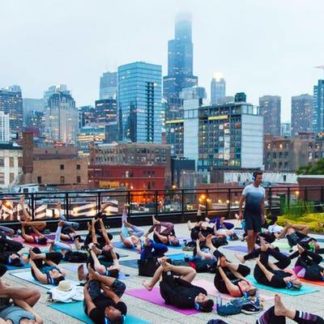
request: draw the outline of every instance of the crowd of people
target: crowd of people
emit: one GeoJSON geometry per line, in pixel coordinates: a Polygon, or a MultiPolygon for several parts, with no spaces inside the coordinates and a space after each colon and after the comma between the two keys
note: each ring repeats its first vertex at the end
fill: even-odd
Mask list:
{"type": "MultiPolygon", "coordinates": [[[[257,283],[279,289],[300,290],[303,284],[300,279],[324,281],[324,270],[320,263],[322,251],[317,241],[308,234],[308,227],[288,224],[284,227],[277,225],[277,220],[274,216],[269,220],[265,219],[264,204],[265,192],[261,186],[262,172],[255,172],[253,183],[244,188],[240,202],[238,218],[242,223],[248,254],[236,254],[238,263],[231,260],[221,247],[228,244],[228,240],[239,240],[233,224],[222,217],[208,218],[198,207],[197,222],[188,221],[188,240],[184,241],[177,237],[174,224],[161,221],[152,216],[152,226],[146,231],[130,222],[127,213],[127,204],[123,209],[118,240],[123,248],[137,251],[140,260],[152,265],[149,272],[150,280],[144,280],[143,285],[149,294],[158,283],[161,296],[167,304],[180,308],[191,308],[203,312],[212,312],[215,307],[213,299],[209,298],[206,290],[193,282],[199,272],[208,272],[213,274],[214,278],[210,283],[219,293],[228,295],[241,301],[241,305],[248,314],[260,312],[262,308],[254,302],[258,299],[258,288],[247,277],[251,274],[257,283]],[[187,251],[192,251],[192,257],[187,257],[182,260],[172,260],[165,255],[169,250],[180,245],[187,251]],[[277,240],[286,238],[292,250],[288,255],[272,244],[277,240]],[[247,260],[256,260],[253,269],[246,265],[247,260]],[[293,259],[296,263],[290,268],[293,259]]],[[[16,233],[11,228],[0,226],[0,323],[44,323],[33,307],[40,298],[40,292],[34,288],[9,287],[3,278],[8,266],[21,267],[28,263],[33,278],[41,284],[58,286],[67,279],[66,270],[61,265],[62,261],[78,263],[77,279],[84,287],[84,311],[94,323],[123,323],[128,310],[122,298],[127,286],[120,278],[120,270],[119,255],[114,244],[116,240],[105,224],[105,216],[101,211],[89,222],[86,235],[82,237],[78,232],[79,224],[67,220],[59,202],[56,207],[59,211],[56,232],[51,236],[45,234],[47,227],[46,222],[33,221],[25,207],[24,196],[20,200],[22,213],[21,218],[20,240],[15,239],[16,233]],[[25,254],[20,252],[26,247],[23,243],[36,245],[25,254]],[[42,251],[42,246],[48,246],[46,252],[42,251]]],[[[276,294],[274,305],[260,316],[257,323],[285,323],[286,317],[299,323],[323,323],[322,317],[285,307],[280,296],[276,294]]]]}

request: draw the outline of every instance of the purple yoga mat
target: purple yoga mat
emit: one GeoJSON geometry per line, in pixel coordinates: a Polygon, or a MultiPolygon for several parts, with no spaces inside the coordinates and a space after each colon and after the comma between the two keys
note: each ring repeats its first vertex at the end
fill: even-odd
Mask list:
{"type": "Polygon", "coordinates": [[[242,245],[236,246],[238,245],[235,245],[231,246],[225,246],[222,248],[226,249],[239,252],[245,253],[249,252],[247,250],[247,247],[245,246],[240,246],[242,245]]]}
{"type": "Polygon", "coordinates": [[[177,308],[174,306],[165,304],[165,300],[161,297],[159,288],[153,288],[152,291],[148,291],[148,290],[144,288],[139,288],[141,289],[133,289],[127,290],[126,289],[125,294],[144,300],[153,304],[161,306],[172,310],[179,313],[186,315],[191,315],[196,314],[199,312],[194,309],[181,309],[177,308]]]}

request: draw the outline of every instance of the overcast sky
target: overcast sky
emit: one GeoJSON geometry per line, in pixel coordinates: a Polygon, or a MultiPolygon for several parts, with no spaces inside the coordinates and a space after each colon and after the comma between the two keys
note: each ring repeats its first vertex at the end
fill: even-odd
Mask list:
{"type": "Polygon", "coordinates": [[[19,84],[22,88],[24,97],[40,98],[47,87],[54,84],[63,83],[68,85],[78,105],[93,104],[98,97],[100,76],[105,70],[115,71],[119,65],[139,60],[163,65],[163,75],[167,73],[167,41],[174,37],[174,18],[179,11],[191,12],[193,17],[194,72],[199,78],[199,85],[206,87],[209,95],[210,81],[214,72],[219,70],[223,73],[227,83],[227,96],[239,91],[247,92],[248,101],[257,104],[259,96],[267,94],[282,96],[282,116],[284,121],[288,120],[290,115],[290,96],[306,93],[312,94],[313,85],[323,76],[323,72],[313,66],[324,65],[324,0],[318,0],[57,0],[2,0],[0,8],[0,88],[13,84],[19,84]]]}

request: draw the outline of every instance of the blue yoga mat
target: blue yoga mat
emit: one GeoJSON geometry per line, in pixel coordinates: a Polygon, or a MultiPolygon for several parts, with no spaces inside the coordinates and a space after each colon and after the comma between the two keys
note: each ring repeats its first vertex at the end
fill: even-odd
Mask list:
{"type": "Polygon", "coordinates": [[[7,269],[10,270],[17,270],[24,269],[28,269],[30,268],[30,264],[28,263],[26,264],[25,264],[22,266],[18,267],[10,265],[6,265],[7,269]]]}
{"type": "Polygon", "coordinates": [[[275,288],[261,284],[258,283],[253,276],[250,275],[245,278],[248,280],[257,288],[271,291],[275,293],[281,293],[292,296],[296,296],[308,294],[313,293],[319,291],[319,289],[305,285],[304,283],[301,288],[302,289],[297,290],[293,289],[281,288],[275,288]]]}
{"type": "Polygon", "coordinates": [[[248,251],[247,252],[247,247],[242,245],[233,245],[231,246],[222,246],[222,248],[238,252],[247,253],[248,251]]]}
{"type": "MultiPolygon", "coordinates": [[[[73,303],[54,303],[48,306],[51,308],[63,313],[80,321],[84,323],[91,324],[93,324],[93,322],[85,313],[83,307],[83,302],[77,302],[73,303]]],[[[126,324],[147,324],[150,323],[146,321],[131,315],[127,315],[124,322],[126,324]]]]}

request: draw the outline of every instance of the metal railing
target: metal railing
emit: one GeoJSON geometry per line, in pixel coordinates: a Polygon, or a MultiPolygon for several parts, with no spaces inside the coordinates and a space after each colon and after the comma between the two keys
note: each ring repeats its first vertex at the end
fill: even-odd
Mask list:
{"type": "MultiPolygon", "coordinates": [[[[129,216],[134,217],[138,216],[183,215],[196,213],[199,205],[202,211],[207,215],[223,215],[230,217],[238,210],[242,187],[223,188],[219,187],[214,189],[180,189],[158,190],[147,190],[143,191],[135,190],[128,191],[108,190],[77,191],[25,193],[25,207],[34,220],[48,220],[55,219],[59,216],[59,212],[56,208],[57,202],[61,202],[63,211],[67,218],[79,220],[95,216],[101,210],[109,217],[117,217],[121,215],[125,203],[127,207],[129,216]]],[[[272,213],[282,212],[284,208],[289,208],[294,201],[300,200],[306,202],[312,201],[315,208],[323,211],[324,195],[324,186],[309,186],[301,187],[297,186],[277,186],[265,188],[266,192],[266,208],[272,213]]],[[[19,221],[22,211],[19,201],[21,193],[6,193],[0,195],[0,223],[14,223],[19,221]]]]}

